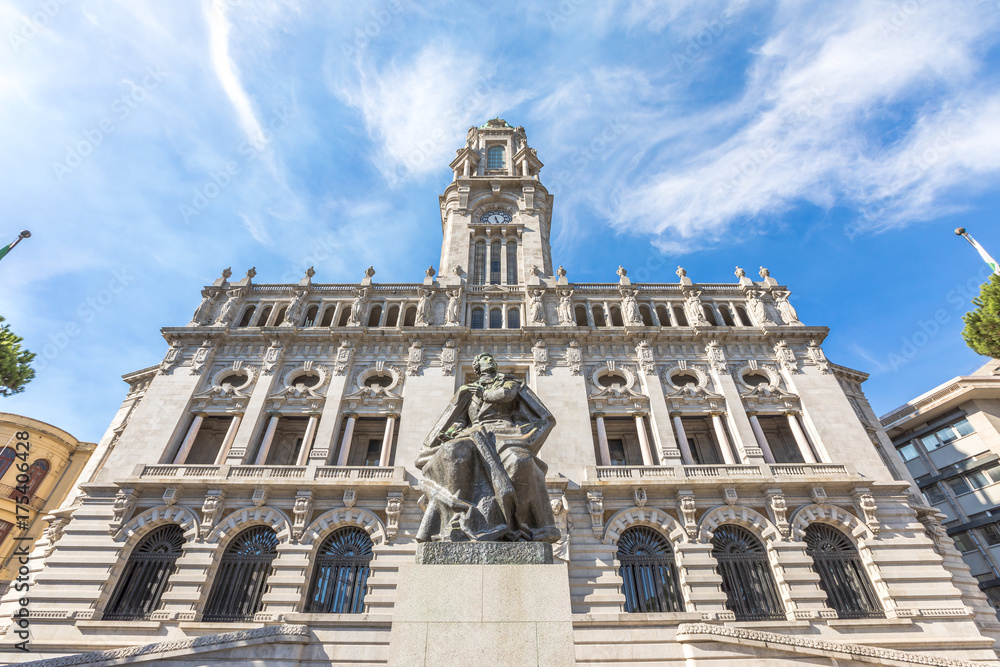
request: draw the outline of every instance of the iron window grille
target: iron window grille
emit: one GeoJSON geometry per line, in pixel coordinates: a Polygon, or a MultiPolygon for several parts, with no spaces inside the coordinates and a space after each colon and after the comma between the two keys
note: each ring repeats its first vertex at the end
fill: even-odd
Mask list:
{"type": "Polygon", "coordinates": [[[487,149],[487,170],[499,170],[504,168],[504,148],[501,146],[494,146],[487,149]]]}
{"type": "Polygon", "coordinates": [[[473,308],[471,315],[471,329],[484,329],[484,310],[481,308],[473,308]]]}
{"type": "Polygon", "coordinates": [[[651,528],[639,526],[626,529],[618,539],[618,549],[616,557],[620,563],[619,573],[623,582],[622,591],[626,598],[625,609],[626,613],[645,612],[669,612],[684,611],[674,554],[665,538],[651,528]]]}
{"type": "Polygon", "coordinates": [[[517,273],[518,275],[517,264],[517,243],[511,239],[507,244],[507,285],[513,285],[518,284],[517,273]]]}
{"type": "Polygon", "coordinates": [[[500,241],[492,241],[490,251],[490,284],[495,285],[499,285],[501,281],[501,275],[502,261],[501,257],[502,251],[502,245],[500,241]]]}
{"type": "Polygon", "coordinates": [[[183,530],[176,524],[168,524],[154,530],[138,544],[132,553],[120,578],[104,616],[104,620],[137,620],[148,619],[151,613],[159,609],[162,595],[166,589],[169,577],[175,570],[175,564],[182,551],[185,541],[183,530]]]}
{"type": "Polygon", "coordinates": [[[718,564],[718,571],[722,578],[722,588],[727,597],[726,607],[735,614],[736,620],[744,621],[765,620],[782,620],[786,618],[783,604],[777,590],[764,547],[761,542],[748,531],[740,526],[725,524],[716,529],[712,540],[713,548],[712,554],[718,564]]]}
{"type": "Polygon", "coordinates": [[[503,311],[499,308],[490,309],[489,318],[489,328],[494,329],[499,329],[503,327],[503,311]]]}
{"type": "Polygon", "coordinates": [[[474,259],[473,284],[477,285],[481,285],[485,283],[486,271],[486,241],[476,241],[474,248],[474,259]]]}
{"type": "Polygon", "coordinates": [[[520,311],[516,308],[512,308],[508,310],[507,321],[507,327],[511,329],[516,329],[520,328],[520,311]]]}
{"type": "Polygon", "coordinates": [[[370,573],[370,564],[373,557],[372,542],[366,532],[358,528],[345,528],[336,531],[324,541],[319,549],[307,603],[307,613],[363,613],[367,580],[370,573]]]}
{"type": "Polygon", "coordinates": [[[203,621],[227,622],[250,621],[259,610],[276,551],[278,541],[275,532],[267,526],[257,526],[244,531],[235,538],[222,557],[203,617],[203,621]]]}
{"type": "Polygon", "coordinates": [[[9,447],[4,447],[0,452],[0,478],[4,475],[11,466],[16,458],[16,453],[14,449],[9,447]]]}
{"type": "Polygon", "coordinates": [[[806,551],[813,559],[813,568],[820,577],[820,586],[826,592],[828,605],[837,611],[838,617],[847,619],[870,618],[883,618],[884,614],[875,591],[866,573],[855,546],[842,532],[824,524],[811,524],[806,528],[804,540],[807,546],[806,551]]]}

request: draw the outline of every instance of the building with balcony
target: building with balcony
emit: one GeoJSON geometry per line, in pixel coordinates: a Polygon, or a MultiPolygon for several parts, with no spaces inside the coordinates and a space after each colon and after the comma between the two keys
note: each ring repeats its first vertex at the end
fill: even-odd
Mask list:
{"type": "MultiPolygon", "coordinates": [[[[553,201],[539,175],[543,166],[521,128],[496,119],[470,129],[441,198],[441,261],[416,283],[380,284],[371,266],[357,284],[316,283],[311,268],[298,284],[257,283],[253,268],[237,280],[228,269],[203,291],[191,321],[162,328],[168,348],[162,362],[124,376],[130,390],[99,446],[94,470],[31,560],[31,653],[14,659],[49,658],[48,665],[255,663],[273,665],[411,664],[393,632],[400,566],[413,563],[424,500],[413,459],[456,389],[473,377],[472,360],[480,351],[493,353],[502,372],[526,382],[557,420],[540,456],[548,466],[546,485],[561,536],[555,548],[569,596],[572,645],[555,648],[534,632],[502,645],[454,629],[467,645],[467,664],[563,665],[716,664],[995,664],[1000,626],[984,595],[896,455],[860,389],[866,375],[829,362],[821,346],[829,330],[800,321],[783,286],[762,267],[756,279],[737,269],[735,281],[697,283],[680,268],[676,282],[633,283],[625,267],[608,267],[607,283],[576,283],[550,256],[553,201]]],[[[9,595],[0,605],[5,640],[14,638],[17,600],[9,595]]],[[[427,608],[427,618],[449,621],[448,610],[427,608]]]]}
{"type": "Polygon", "coordinates": [[[1000,360],[991,360],[969,376],[956,377],[883,416],[880,420],[927,502],[941,513],[943,525],[994,607],[1000,611],[1000,467],[1000,360]]]}
{"type": "Polygon", "coordinates": [[[0,413],[0,442],[5,443],[0,449],[0,594],[5,593],[19,574],[22,556],[29,552],[48,525],[58,524],[61,515],[57,512],[50,516],[69,496],[96,446],[94,443],[81,442],[68,433],[44,422],[15,414],[0,413]]]}

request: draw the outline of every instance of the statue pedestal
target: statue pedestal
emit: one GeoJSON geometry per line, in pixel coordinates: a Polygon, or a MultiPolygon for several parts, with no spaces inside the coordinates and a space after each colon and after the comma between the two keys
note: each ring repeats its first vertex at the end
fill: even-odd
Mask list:
{"type": "Polygon", "coordinates": [[[551,558],[551,545],[538,543],[429,543],[418,547],[417,556],[436,563],[450,557],[459,564],[404,564],[400,566],[390,639],[389,667],[467,667],[471,665],[486,665],[490,667],[558,667],[575,665],[568,572],[565,564],[538,564],[538,556],[551,558]],[[527,559],[528,563],[510,564],[516,558],[527,559]]]}

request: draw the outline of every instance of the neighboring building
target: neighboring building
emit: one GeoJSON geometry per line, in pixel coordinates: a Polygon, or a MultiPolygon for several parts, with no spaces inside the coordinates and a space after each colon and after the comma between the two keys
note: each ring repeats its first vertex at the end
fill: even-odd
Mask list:
{"type": "Polygon", "coordinates": [[[79,441],[68,433],[46,423],[26,417],[0,412],[0,443],[4,443],[0,448],[0,595],[6,592],[11,583],[17,576],[21,565],[17,551],[29,551],[46,527],[45,516],[60,506],[70,493],[96,445],[79,441]],[[16,507],[20,500],[21,508],[16,507]]]}
{"type": "MultiPolygon", "coordinates": [[[[572,617],[572,643],[559,661],[540,659],[545,638],[533,632],[489,645],[504,657],[486,660],[459,625],[449,646],[470,664],[653,664],[929,664],[995,664],[1000,623],[930,509],[920,501],[859,388],[865,375],[830,363],[820,347],[829,330],[800,323],[784,288],[763,268],[758,282],[738,271],[736,283],[695,283],[680,269],[677,283],[633,284],[622,267],[609,283],[572,283],[550,254],[553,199],[538,176],[542,165],[521,129],[496,118],[470,132],[452,163],[453,179],[440,199],[443,240],[439,275],[429,269],[421,283],[379,284],[370,268],[359,284],[313,284],[311,269],[298,284],[256,284],[254,271],[232,283],[230,270],[205,290],[190,324],[161,330],[170,347],[161,363],[124,377],[132,388],[100,446],[96,472],[67,510],[71,515],[34,553],[30,602],[31,652],[18,660],[110,649],[70,661],[75,665],[142,660],[164,664],[406,664],[392,624],[401,564],[414,562],[414,536],[422,514],[414,456],[457,388],[471,377],[474,355],[489,350],[505,372],[525,380],[558,421],[539,456],[549,465],[547,484],[563,539],[555,546],[568,582],[565,614],[572,617]]],[[[13,614],[18,601],[8,594],[0,614],[13,614]]],[[[451,610],[434,607],[426,618],[440,619],[451,610]]]]}
{"type": "Polygon", "coordinates": [[[881,422],[926,500],[945,516],[944,526],[994,607],[1000,610],[1000,455],[1000,360],[991,360],[971,375],[956,377],[883,416],[881,422]]]}

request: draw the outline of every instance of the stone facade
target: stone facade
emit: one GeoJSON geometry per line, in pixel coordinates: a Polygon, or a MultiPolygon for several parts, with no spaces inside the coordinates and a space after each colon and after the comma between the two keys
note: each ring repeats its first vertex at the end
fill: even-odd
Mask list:
{"type": "MultiPolygon", "coordinates": [[[[496,118],[470,132],[452,164],[453,179],[440,199],[443,235],[440,271],[430,268],[419,284],[378,284],[371,266],[357,284],[314,284],[311,269],[297,285],[255,283],[255,269],[236,281],[228,268],[203,294],[190,323],[161,330],[170,348],[162,363],[124,377],[132,389],[98,448],[99,466],[66,509],[69,520],[55,544],[42,541],[32,557],[31,652],[14,659],[53,658],[52,664],[107,664],[119,658],[185,664],[261,661],[288,665],[383,664],[405,652],[392,637],[414,637],[393,626],[397,586],[415,564],[415,532],[422,516],[414,457],[448,400],[470,376],[474,354],[490,351],[503,372],[525,380],[558,422],[539,455],[549,466],[547,484],[561,537],[554,565],[457,565],[486,578],[497,568],[538,567],[561,574],[569,599],[573,647],[559,646],[561,662],[593,665],[672,664],[995,664],[994,641],[1000,626],[952,545],[926,529],[930,509],[914,499],[913,484],[859,390],[865,375],[830,363],[820,347],[829,330],[800,322],[785,288],[762,267],[755,281],[739,268],[735,283],[695,283],[681,268],[674,283],[632,283],[622,266],[609,283],[574,283],[551,260],[549,238],[553,200],[540,179],[541,164],[522,130],[496,118]],[[278,545],[258,612],[239,622],[205,621],[205,608],[232,539],[254,525],[272,530],[278,545]],[[369,536],[373,554],[361,613],[307,613],[321,544],[342,527],[356,527],[369,536]],[[675,562],[681,610],[627,613],[618,542],[634,527],[645,527],[666,544],[675,562]],[[781,607],[766,620],[748,620],[729,607],[712,540],[737,525],[758,541],[781,607]],[[155,610],[136,620],[108,620],[112,595],[142,539],[168,524],[183,534],[181,552],[155,610]],[[843,618],[829,603],[804,539],[814,524],[830,525],[848,540],[881,610],[862,618],[843,618]],[[248,653],[267,636],[276,640],[248,653]]],[[[535,650],[518,650],[517,664],[545,664],[553,647],[534,643],[535,650]]],[[[16,600],[9,595],[0,606],[8,641],[16,600]]],[[[414,628],[432,623],[407,606],[405,622],[414,628]]]]}

